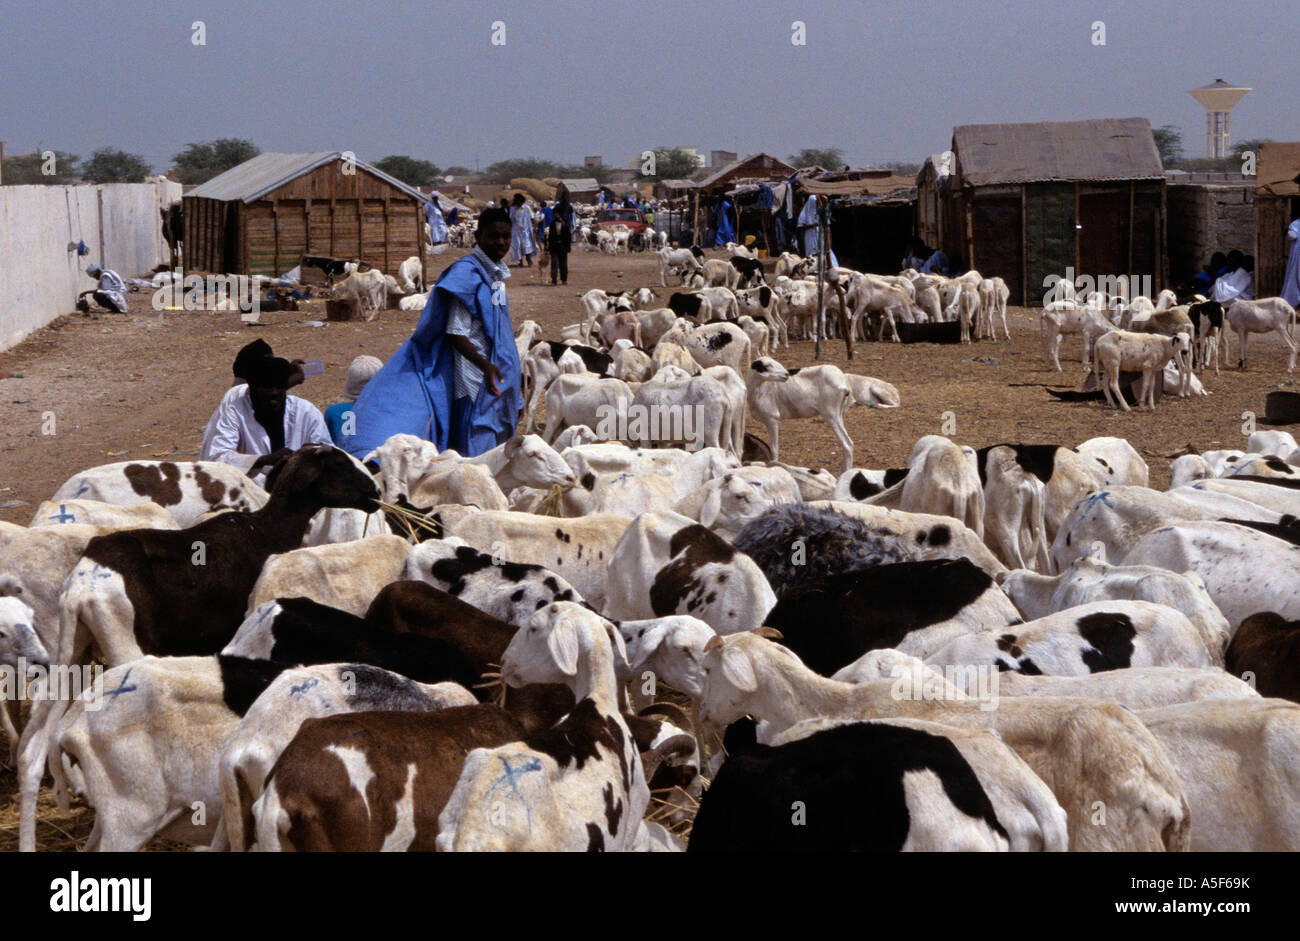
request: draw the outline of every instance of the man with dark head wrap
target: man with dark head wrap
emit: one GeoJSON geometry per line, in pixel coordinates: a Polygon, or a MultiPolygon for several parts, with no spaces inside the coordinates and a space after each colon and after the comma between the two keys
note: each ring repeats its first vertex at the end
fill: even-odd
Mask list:
{"type": "Polygon", "coordinates": [[[233,368],[236,376],[247,384],[237,385],[227,392],[207,425],[199,459],[226,462],[261,483],[268,471],[280,463],[294,451],[307,444],[333,444],[321,413],[311,402],[288,394],[288,389],[301,379],[301,369],[288,360],[270,355],[270,348],[262,341],[254,341],[265,347],[265,351],[252,344],[240,351],[233,368]]]}
{"type": "Polygon", "coordinates": [[[355,433],[342,439],[342,448],[361,459],[396,433],[411,434],[433,442],[440,451],[450,449],[473,457],[502,444],[515,433],[523,403],[520,388],[520,365],[510,318],[505,281],[511,275],[503,260],[511,245],[512,225],[506,211],[492,207],[479,216],[476,249],[447,267],[431,291],[419,323],[410,337],[367,384],[354,405],[355,433]]]}

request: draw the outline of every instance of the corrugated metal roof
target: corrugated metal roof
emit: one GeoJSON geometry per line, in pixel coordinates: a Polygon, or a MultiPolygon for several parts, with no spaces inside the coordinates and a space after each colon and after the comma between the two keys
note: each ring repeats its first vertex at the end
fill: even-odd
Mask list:
{"type": "Polygon", "coordinates": [[[1257,167],[1255,194],[1260,195],[1287,196],[1300,196],[1300,142],[1275,142],[1269,141],[1260,143],[1257,167]]]}
{"type": "MultiPolygon", "coordinates": [[[[262,153],[192,189],[184,196],[226,201],[251,202],[280,187],[294,179],[319,167],[343,158],[343,152],[333,151],[294,154],[262,153]]],[[[425,198],[419,190],[404,183],[363,161],[355,160],[356,165],[423,202],[425,198]]]]}
{"type": "Polygon", "coordinates": [[[573,178],[571,179],[561,179],[561,182],[569,192],[593,192],[600,189],[600,185],[596,179],[592,178],[573,178]]]}
{"type": "Polygon", "coordinates": [[[778,158],[766,153],[760,152],[748,155],[725,166],[704,178],[695,187],[699,189],[705,189],[713,185],[723,177],[757,158],[766,157],[771,161],[770,167],[760,169],[770,170],[773,175],[782,175],[786,176],[794,174],[795,168],[778,158]]]}
{"type": "Polygon", "coordinates": [[[1147,118],[1125,118],[1076,121],[957,126],[953,132],[953,145],[964,184],[977,186],[995,184],[1059,181],[1143,180],[1163,178],[1163,168],[1147,118]]]}

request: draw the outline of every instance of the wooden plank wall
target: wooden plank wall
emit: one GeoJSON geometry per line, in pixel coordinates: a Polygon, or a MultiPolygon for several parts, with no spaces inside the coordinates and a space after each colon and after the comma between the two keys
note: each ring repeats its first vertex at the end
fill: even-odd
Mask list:
{"type": "Polygon", "coordinates": [[[1289,198],[1256,193],[1254,198],[1255,254],[1255,267],[1256,297],[1266,297],[1278,295],[1281,290],[1288,258],[1288,245],[1285,235],[1290,222],[1289,198]]]}
{"type": "Polygon", "coordinates": [[[226,210],[236,204],[203,199],[185,200],[186,252],[191,265],[212,271],[277,276],[296,266],[304,254],[344,258],[358,258],[393,275],[403,259],[414,255],[425,261],[422,204],[406,192],[357,167],[355,173],[343,174],[341,161],[316,169],[293,180],[259,200],[242,207],[240,222],[242,242],[238,260],[222,258],[226,210]]]}

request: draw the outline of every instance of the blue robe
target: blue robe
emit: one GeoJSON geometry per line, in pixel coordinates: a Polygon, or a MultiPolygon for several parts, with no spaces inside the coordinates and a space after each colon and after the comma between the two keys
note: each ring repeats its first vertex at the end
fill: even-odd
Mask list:
{"type": "Polygon", "coordinates": [[[735,242],[735,234],[729,216],[729,212],[732,203],[724,200],[718,208],[717,215],[716,235],[713,247],[722,247],[728,242],[735,242]]]}
{"type": "Polygon", "coordinates": [[[363,457],[397,433],[411,434],[432,441],[440,450],[453,449],[466,456],[476,456],[504,442],[515,433],[523,403],[520,387],[520,368],[503,282],[497,282],[499,304],[494,304],[492,275],[473,254],[451,264],[436,283],[414,332],[368,383],[354,406],[356,432],[340,445],[354,456],[363,457]],[[453,415],[454,387],[454,351],[445,334],[453,295],[482,320],[490,351],[489,359],[502,372],[501,396],[492,396],[486,378],[468,411],[453,415]]]}
{"type": "Polygon", "coordinates": [[[1291,223],[1288,230],[1289,252],[1289,258],[1285,273],[1281,296],[1293,307],[1300,307],[1300,218],[1291,223]]]}

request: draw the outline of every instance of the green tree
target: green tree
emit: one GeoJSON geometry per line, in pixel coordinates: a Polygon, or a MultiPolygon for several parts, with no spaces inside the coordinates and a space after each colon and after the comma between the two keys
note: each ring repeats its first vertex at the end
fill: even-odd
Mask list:
{"type": "Polygon", "coordinates": [[[1232,144],[1230,148],[1230,152],[1237,163],[1241,162],[1242,157],[1245,152],[1250,152],[1258,155],[1261,144],[1265,142],[1271,142],[1271,139],[1265,138],[1263,139],[1246,139],[1232,144]]]}
{"type": "Polygon", "coordinates": [[[698,169],[698,164],[696,158],[680,149],[658,148],[653,151],[654,157],[654,172],[648,174],[640,172],[639,166],[637,176],[641,179],[657,179],[661,180],[686,178],[698,169]]]}
{"type": "Polygon", "coordinates": [[[173,167],[180,182],[187,184],[200,184],[258,155],[260,151],[252,142],[244,139],[220,139],[208,142],[187,144],[185,150],[173,157],[173,167]]]}
{"type": "Polygon", "coordinates": [[[534,157],[513,158],[493,163],[484,170],[482,175],[484,182],[504,184],[515,178],[525,177],[539,180],[549,177],[561,177],[568,176],[569,167],[555,162],[534,157]]]}
{"type": "Polygon", "coordinates": [[[447,168],[444,171],[446,175],[461,176],[465,176],[472,175],[474,171],[467,167],[459,165],[454,165],[447,168]]]}
{"type": "Polygon", "coordinates": [[[74,182],[78,177],[77,165],[78,159],[76,155],[58,151],[52,151],[52,159],[46,160],[41,153],[7,156],[4,160],[2,176],[4,185],[14,185],[66,184],[74,182]]]}
{"type": "Polygon", "coordinates": [[[1166,169],[1177,167],[1181,165],[1185,158],[1182,131],[1174,125],[1167,124],[1154,129],[1152,133],[1163,165],[1166,169]]]}
{"type": "Polygon", "coordinates": [[[797,168],[819,166],[828,170],[837,170],[845,165],[843,149],[838,147],[817,149],[804,149],[789,157],[789,162],[797,168]]]}
{"type": "Polygon", "coordinates": [[[376,168],[412,186],[431,185],[441,181],[443,173],[434,163],[404,155],[388,155],[373,163],[376,168]]]}
{"type": "Polygon", "coordinates": [[[140,156],[112,148],[103,148],[94,152],[86,162],[81,171],[84,179],[96,183],[123,182],[142,182],[152,169],[148,163],[140,156]]]}

